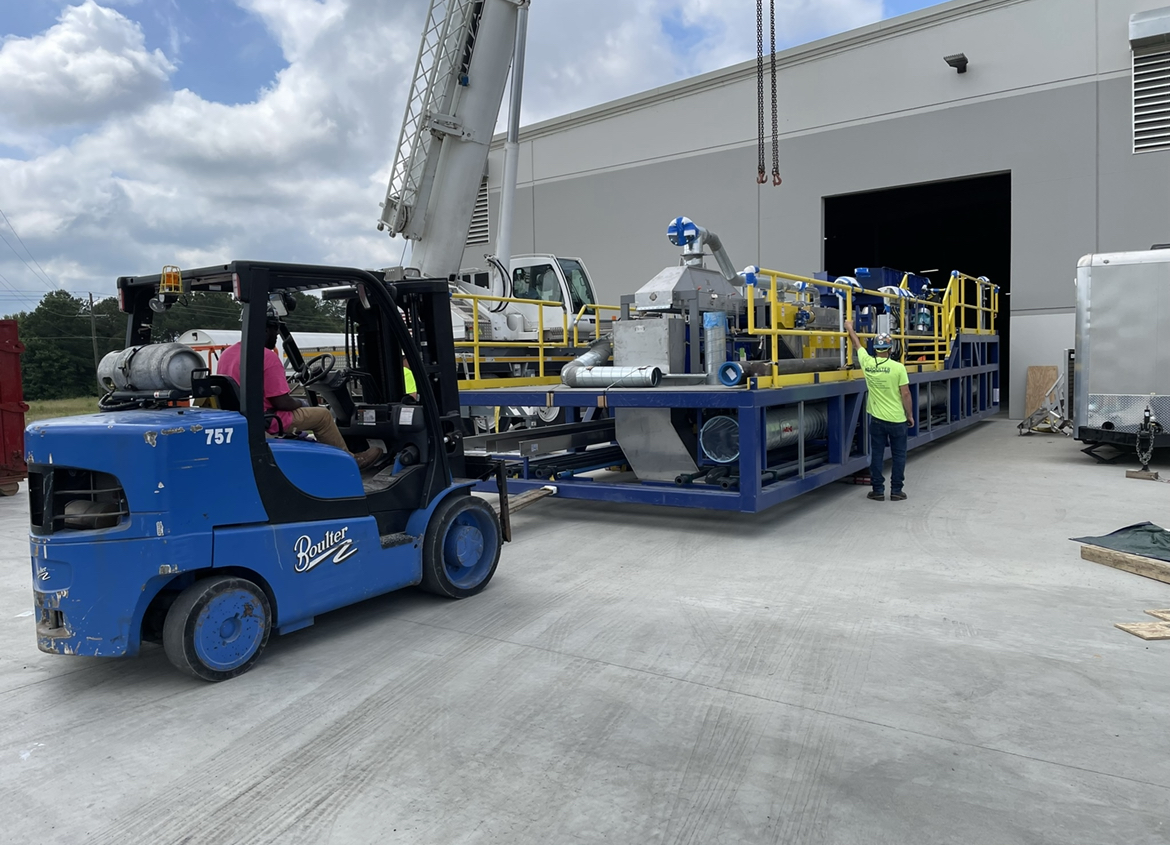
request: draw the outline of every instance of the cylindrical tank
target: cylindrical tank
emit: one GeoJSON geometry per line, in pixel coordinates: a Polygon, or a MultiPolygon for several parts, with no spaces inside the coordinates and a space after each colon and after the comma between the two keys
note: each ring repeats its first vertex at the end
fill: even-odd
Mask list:
{"type": "Polygon", "coordinates": [[[207,367],[200,355],[190,348],[180,343],[164,343],[132,347],[108,353],[98,365],[98,381],[103,390],[136,390],[143,391],[169,390],[190,391],[192,384],[192,374],[196,369],[207,367]]]}
{"type": "Polygon", "coordinates": [[[943,384],[938,384],[929,397],[926,383],[919,385],[918,410],[919,414],[925,413],[928,409],[929,402],[929,409],[935,409],[945,407],[947,400],[948,388],[943,384]]]}
{"type": "Polygon", "coordinates": [[[720,384],[720,366],[727,361],[727,317],[725,312],[705,312],[702,317],[703,327],[704,352],[707,384],[720,384]]]}
{"type": "MultiPolygon", "coordinates": [[[[738,418],[730,416],[718,416],[708,420],[700,429],[700,445],[707,457],[718,463],[730,463],[738,460],[740,451],[738,418]]],[[[765,443],[768,451],[797,443],[801,435],[798,406],[792,405],[771,409],[765,415],[765,443]]],[[[804,405],[804,427],[803,436],[805,440],[825,437],[827,430],[827,407],[825,403],[804,405]]]]}

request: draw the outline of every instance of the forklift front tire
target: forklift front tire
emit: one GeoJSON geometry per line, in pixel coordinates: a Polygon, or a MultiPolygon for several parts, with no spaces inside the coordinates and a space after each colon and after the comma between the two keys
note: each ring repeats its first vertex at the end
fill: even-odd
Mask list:
{"type": "Polygon", "coordinates": [[[421,588],[429,592],[452,598],[466,598],[481,592],[492,577],[498,564],[502,542],[502,534],[498,518],[489,504],[474,496],[457,494],[442,502],[433,514],[426,532],[423,549],[421,588]]]}
{"type": "Polygon", "coordinates": [[[213,682],[227,680],[248,671],[259,657],[269,638],[272,619],[270,603],[264,591],[248,580],[230,576],[216,576],[197,581],[182,591],[167,613],[163,629],[163,644],[167,657],[177,669],[196,678],[213,682]]]}

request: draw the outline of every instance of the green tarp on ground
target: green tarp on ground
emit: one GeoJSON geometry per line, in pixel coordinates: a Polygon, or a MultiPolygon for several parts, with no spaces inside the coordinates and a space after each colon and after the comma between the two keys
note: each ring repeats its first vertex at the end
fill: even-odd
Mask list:
{"type": "Polygon", "coordinates": [[[1122,528],[1104,536],[1071,538],[1076,542],[1097,546],[1121,552],[1153,558],[1170,563],[1170,532],[1150,522],[1144,522],[1122,528]]]}

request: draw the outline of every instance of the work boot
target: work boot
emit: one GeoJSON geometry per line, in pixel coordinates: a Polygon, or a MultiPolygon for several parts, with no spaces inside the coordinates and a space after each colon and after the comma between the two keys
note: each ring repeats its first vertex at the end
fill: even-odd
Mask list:
{"type": "Polygon", "coordinates": [[[907,496],[905,492],[901,491],[891,492],[890,499],[893,501],[899,501],[906,500],[907,496]]]}
{"type": "Polygon", "coordinates": [[[385,453],[383,449],[375,446],[361,452],[354,454],[354,458],[360,470],[364,470],[375,464],[385,453]]]}
{"type": "Polygon", "coordinates": [[[884,501],[885,497],[884,492],[872,491],[866,495],[868,499],[879,501],[884,501]]]}

